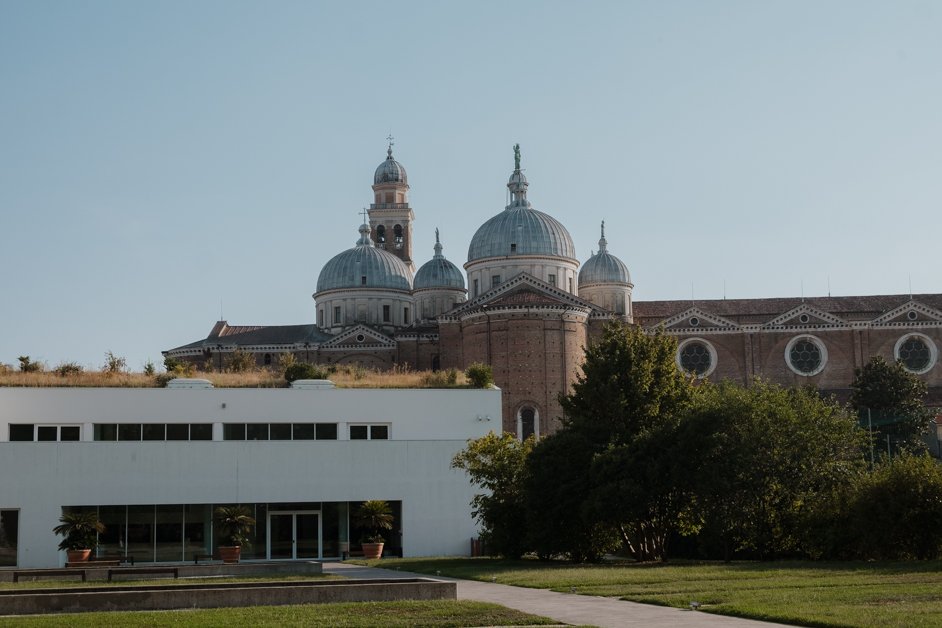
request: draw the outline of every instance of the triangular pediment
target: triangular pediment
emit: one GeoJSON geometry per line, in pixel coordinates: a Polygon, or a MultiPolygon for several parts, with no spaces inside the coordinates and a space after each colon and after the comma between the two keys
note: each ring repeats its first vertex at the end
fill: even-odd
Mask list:
{"type": "Polygon", "coordinates": [[[692,306],[686,310],[671,317],[658,324],[667,330],[694,329],[719,330],[731,330],[739,327],[736,323],[715,314],[710,313],[696,306],[692,306]]]}
{"type": "Polygon", "coordinates": [[[521,273],[513,278],[446,313],[444,318],[460,317],[468,313],[490,309],[524,307],[578,308],[590,312],[605,312],[589,302],[525,273],[521,273]]]}
{"type": "Polygon", "coordinates": [[[873,325],[879,325],[896,326],[902,324],[910,325],[920,323],[937,323],[942,322],[942,312],[936,309],[923,304],[917,301],[911,300],[883,314],[872,321],[873,325]]]}
{"type": "Polygon", "coordinates": [[[320,350],[340,350],[347,351],[357,349],[394,349],[396,345],[393,339],[379,331],[361,324],[344,331],[328,341],[320,345],[320,350]]]}
{"type": "Polygon", "coordinates": [[[808,304],[804,303],[776,317],[763,326],[767,328],[786,327],[816,327],[827,326],[832,327],[836,325],[843,326],[847,325],[847,321],[837,316],[814,307],[808,304]]]}

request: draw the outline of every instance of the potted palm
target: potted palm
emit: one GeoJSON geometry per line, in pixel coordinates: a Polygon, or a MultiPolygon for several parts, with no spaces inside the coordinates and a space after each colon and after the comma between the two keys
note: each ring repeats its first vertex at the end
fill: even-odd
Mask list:
{"type": "Polygon", "coordinates": [[[91,511],[64,513],[60,518],[60,524],[53,529],[54,534],[64,537],[57,548],[67,551],[67,559],[69,563],[88,561],[91,553],[98,545],[98,534],[105,531],[105,526],[100,521],[96,512],[91,511]]]}
{"type": "Polygon", "coordinates": [[[242,547],[251,548],[250,535],[256,523],[251,511],[247,506],[241,505],[234,506],[218,506],[214,512],[214,519],[217,525],[219,554],[224,563],[239,563],[242,547]]]}
{"type": "Polygon", "coordinates": [[[390,505],[385,500],[369,500],[362,503],[354,512],[354,523],[359,527],[367,529],[371,534],[361,539],[361,546],[365,559],[377,559],[381,557],[385,540],[380,530],[391,530],[393,526],[393,517],[390,505]]]}

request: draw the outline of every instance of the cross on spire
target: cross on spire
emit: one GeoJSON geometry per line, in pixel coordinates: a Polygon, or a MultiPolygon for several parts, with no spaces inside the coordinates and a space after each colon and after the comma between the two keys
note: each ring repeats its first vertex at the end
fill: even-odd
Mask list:
{"type": "Polygon", "coordinates": [[[363,206],[361,213],[363,218],[363,224],[367,224],[368,222],[368,211],[365,206],[364,208],[363,206]]]}
{"type": "Polygon", "coordinates": [[[391,158],[392,154],[392,148],[394,145],[394,138],[391,134],[387,136],[388,144],[388,149],[387,153],[389,158],[391,158]]]}

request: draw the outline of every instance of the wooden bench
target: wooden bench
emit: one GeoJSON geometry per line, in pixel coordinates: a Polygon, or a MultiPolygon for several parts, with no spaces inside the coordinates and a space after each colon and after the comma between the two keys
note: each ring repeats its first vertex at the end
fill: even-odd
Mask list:
{"type": "Polygon", "coordinates": [[[82,582],[86,582],[87,575],[84,569],[65,568],[67,569],[46,569],[24,570],[18,570],[13,572],[13,582],[18,583],[20,576],[31,576],[35,578],[54,577],[71,576],[80,575],[82,582]]]}
{"type": "Polygon", "coordinates": [[[108,576],[107,580],[111,583],[113,576],[122,574],[129,575],[143,575],[166,574],[172,575],[175,579],[178,578],[178,567],[117,567],[108,569],[108,576]]]}
{"type": "Polygon", "coordinates": [[[198,565],[201,560],[205,562],[222,560],[218,555],[201,553],[194,553],[193,557],[194,565],[198,565]]]}
{"type": "Polygon", "coordinates": [[[72,562],[67,562],[65,567],[74,569],[77,568],[85,569],[92,568],[119,567],[122,561],[117,560],[88,560],[90,561],[72,562]]]}

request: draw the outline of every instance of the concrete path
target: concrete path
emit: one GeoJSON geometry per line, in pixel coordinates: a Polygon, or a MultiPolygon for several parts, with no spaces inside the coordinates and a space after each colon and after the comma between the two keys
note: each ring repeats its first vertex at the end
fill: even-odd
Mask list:
{"type": "MultiPolygon", "coordinates": [[[[776,625],[759,621],[727,617],[706,613],[623,601],[613,598],[561,593],[545,590],[433,576],[437,579],[457,582],[457,599],[490,602],[521,611],[546,617],[568,624],[597,626],[603,628],[643,627],[648,628],[767,628],[776,625]]],[[[402,571],[365,567],[343,563],[325,563],[323,572],[353,578],[392,578],[431,577],[426,574],[418,574],[402,571]]]]}

